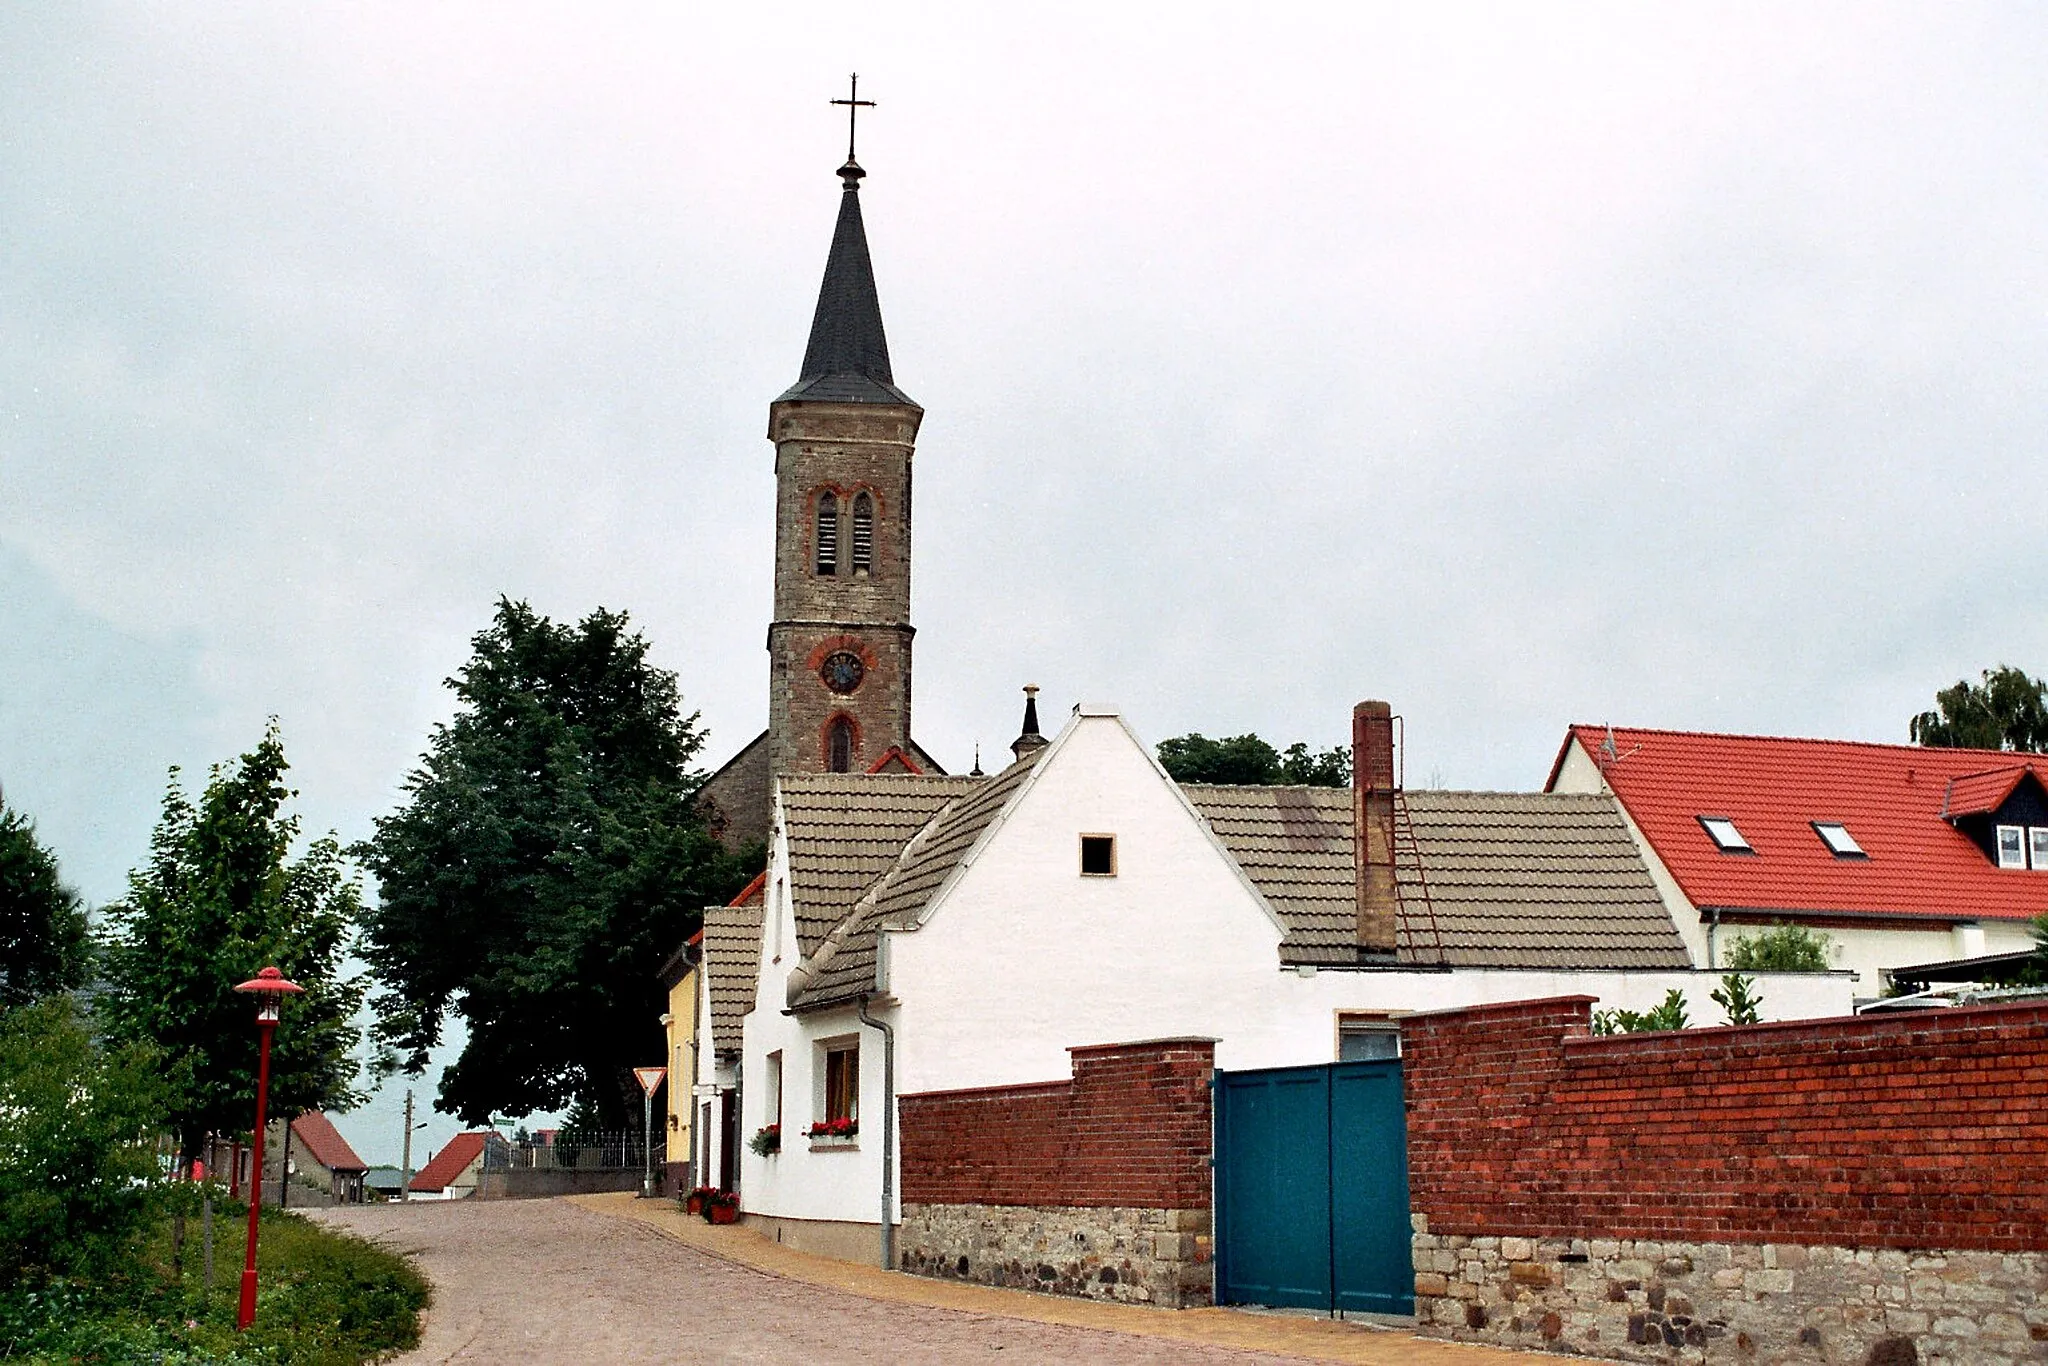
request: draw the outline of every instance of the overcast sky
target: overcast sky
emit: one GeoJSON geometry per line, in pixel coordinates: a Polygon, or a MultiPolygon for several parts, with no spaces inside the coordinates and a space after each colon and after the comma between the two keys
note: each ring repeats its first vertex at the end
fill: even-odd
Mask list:
{"type": "Polygon", "coordinates": [[[1837,6],[790,6],[413,4],[7,6],[0,10],[0,780],[93,902],[113,898],[144,853],[169,764],[195,774],[250,747],[279,715],[309,829],[365,836],[450,704],[442,686],[502,592],[559,618],[626,608],[702,715],[715,765],[764,726],[773,488],[765,406],[796,377],[837,201],[845,73],[862,72],[864,205],[898,382],[928,410],[917,453],[917,738],[953,768],[1016,734],[1020,683],[1041,683],[1053,717],[1077,700],[1116,702],[1149,740],[1193,730],[1341,744],[1353,700],[1385,696],[1408,718],[1412,785],[1536,788],[1572,720],[1897,740],[1936,688],[2002,660],[2047,673],[2048,19],[2035,6],[1837,6]]]}

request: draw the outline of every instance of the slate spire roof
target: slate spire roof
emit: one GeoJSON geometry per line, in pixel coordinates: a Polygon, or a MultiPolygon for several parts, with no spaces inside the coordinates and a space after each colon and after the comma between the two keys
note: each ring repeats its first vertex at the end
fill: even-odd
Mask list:
{"type": "Polygon", "coordinates": [[[776,401],[790,400],[916,405],[894,382],[859,200],[859,182],[866,174],[851,158],[838,170],[844,185],[838,218],[821,287],[800,379],[776,401]]]}

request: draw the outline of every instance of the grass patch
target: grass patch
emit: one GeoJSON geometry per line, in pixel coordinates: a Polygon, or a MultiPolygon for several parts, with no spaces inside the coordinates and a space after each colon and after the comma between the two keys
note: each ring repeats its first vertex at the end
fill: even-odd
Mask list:
{"type": "Polygon", "coordinates": [[[0,1288],[0,1362],[90,1366],[359,1366],[416,1346],[429,1291],[423,1277],[399,1254],[288,1212],[264,1209],[259,1244],[259,1289],[255,1325],[246,1333],[234,1332],[246,1215],[243,1206],[225,1205],[215,1212],[215,1281],[210,1293],[204,1288],[198,1219],[188,1219],[182,1278],[173,1274],[168,1223],[155,1230],[139,1268],[92,1284],[64,1281],[0,1288]]]}

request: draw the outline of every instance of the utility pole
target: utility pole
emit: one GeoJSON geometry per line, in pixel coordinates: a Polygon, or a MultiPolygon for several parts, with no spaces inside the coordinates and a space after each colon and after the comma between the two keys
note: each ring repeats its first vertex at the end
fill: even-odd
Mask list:
{"type": "Polygon", "coordinates": [[[405,1094],[404,1111],[404,1130],[402,1148],[402,1178],[399,1198],[402,1202],[409,1201],[409,1189],[412,1176],[411,1151],[412,1144],[414,1103],[412,1090],[408,1088],[405,1094]]]}

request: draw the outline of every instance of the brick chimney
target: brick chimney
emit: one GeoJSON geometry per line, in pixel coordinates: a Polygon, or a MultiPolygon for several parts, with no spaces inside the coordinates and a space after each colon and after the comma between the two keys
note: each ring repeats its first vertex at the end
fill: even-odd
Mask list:
{"type": "Polygon", "coordinates": [[[1352,777],[1357,943],[1361,956],[1392,956],[1397,950],[1397,896],[1393,852],[1395,775],[1391,707],[1387,702],[1368,700],[1354,706],[1352,725],[1352,777]]]}

